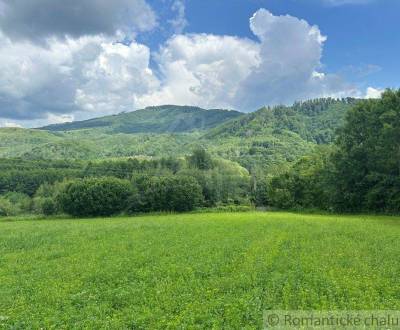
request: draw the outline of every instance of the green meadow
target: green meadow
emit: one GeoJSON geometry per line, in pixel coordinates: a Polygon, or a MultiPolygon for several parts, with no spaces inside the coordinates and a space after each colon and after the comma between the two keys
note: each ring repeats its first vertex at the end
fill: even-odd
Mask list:
{"type": "Polygon", "coordinates": [[[252,212],[248,213],[217,213],[143,216],[130,218],[30,220],[12,219],[0,220],[0,328],[11,329],[202,329],[209,328],[222,329],[256,329],[261,327],[263,310],[270,309],[400,310],[400,258],[400,217],[314,215],[252,212]]]}

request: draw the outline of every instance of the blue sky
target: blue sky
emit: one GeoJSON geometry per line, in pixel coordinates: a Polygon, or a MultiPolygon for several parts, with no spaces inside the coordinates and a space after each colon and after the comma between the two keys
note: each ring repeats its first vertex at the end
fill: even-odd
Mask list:
{"type": "Polygon", "coordinates": [[[247,112],[256,110],[265,105],[290,104],[295,101],[319,97],[379,97],[382,89],[399,87],[400,67],[398,57],[400,49],[400,1],[396,0],[112,0],[73,0],[62,2],[50,0],[10,1],[0,0],[0,126],[33,126],[82,119],[134,110],[153,105],[167,104],[194,105],[206,108],[229,108],[247,112]]]}
{"type": "Polygon", "coordinates": [[[324,49],[322,61],[327,71],[336,72],[341,71],[350,79],[369,85],[380,87],[398,87],[400,74],[400,0],[382,0],[358,2],[350,2],[335,6],[333,2],[316,0],[188,0],[186,7],[186,12],[188,23],[186,31],[190,33],[209,33],[235,35],[252,38],[256,38],[249,29],[248,18],[260,8],[266,8],[276,15],[291,15],[304,19],[310,23],[318,25],[322,33],[328,37],[324,49]]]}

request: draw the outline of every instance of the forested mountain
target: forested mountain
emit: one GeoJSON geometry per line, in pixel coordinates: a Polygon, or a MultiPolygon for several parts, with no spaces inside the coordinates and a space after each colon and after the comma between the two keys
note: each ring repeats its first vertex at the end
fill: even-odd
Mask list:
{"type": "Polygon", "coordinates": [[[128,134],[139,133],[177,133],[188,132],[196,130],[207,130],[232,119],[244,115],[238,111],[214,109],[207,110],[196,107],[185,106],[165,105],[166,106],[150,107],[136,111],[82,121],[51,125],[40,129],[51,131],[68,131],[86,129],[102,129],[102,131],[109,133],[124,133],[128,134]]]}
{"type": "Polygon", "coordinates": [[[41,129],[28,129],[6,128],[0,129],[0,157],[20,157],[26,159],[78,159],[89,160],[124,157],[182,157],[190,153],[195,147],[200,145],[216,156],[235,161],[250,170],[257,168],[272,173],[283,171],[299,158],[313,150],[317,144],[328,144],[332,142],[336,129],[342,126],[346,112],[357,101],[353,99],[319,99],[294,104],[290,107],[281,106],[261,109],[253,113],[245,114],[236,111],[216,110],[204,110],[193,107],[164,106],[152,107],[134,112],[94,119],[86,121],[48,126],[41,129]]]}
{"type": "Polygon", "coordinates": [[[210,138],[233,136],[248,138],[248,137],[277,135],[288,131],[298,134],[302,139],[319,144],[331,143],[336,129],[343,124],[345,115],[348,109],[358,101],[352,98],[338,99],[327,98],[325,99],[318,99],[302,102],[297,102],[293,106],[289,107],[280,106],[276,107],[265,107],[253,113],[236,119],[211,130],[205,137],[210,138]]]}
{"type": "Polygon", "coordinates": [[[345,116],[349,108],[358,101],[354,99],[337,99],[327,98],[295,103],[291,108],[283,106],[263,108],[255,112],[228,122],[208,131],[203,137],[203,141],[208,141],[210,151],[222,157],[236,161],[248,169],[261,168],[270,172],[275,173],[283,170],[299,157],[312,151],[317,144],[330,144],[333,140],[337,129],[343,125],[345,116]]]}
{"type": "Polygon", "coordinates": [[[399,213],[400,189],[399,171],[400,157],[400,91],[387,90],[379,100],[331,99],[320,99],[295,104],[290,107],[281,106],[263,109],[228,121],[212,129],[169,133],[121,133],[109,127],[99,127],[59,131],[13,128],[0,129],[0,215],[21,214],[26,211],[53,215],[61,210],[73,215],[108,215],[112,212],[185,211],[198,207],[243,206],[254,205],[276,207],[281,209],[312,208],[344,212],[361,212],[365,211],[399,213]],[[104,204],[101,199],[94,205],[101,208],[95,212],[91,209],[84,213],[79,213],[97,197],[100,188],[114,196],[116,202],[104,204]],[[83,193],[80,205],[70,200],[83,193]],[[129,211],[126,204],[118,206],[119,200],[130,201],[129,211]],[[108,205],[117,205],[117,209],[108,210],[108,205]]]}
{"type": "Polygon", "coordinates": [[[347,112],[343,127],[337,133],[334,148],[317,148],[314,153],[303,157],[298,161],[286,172],[273,178],[269,185],[268,203],[279,208],[307,208],[322,209],[339,212],[366,212],[400,214],[400,90],[386,90],[379,99],[372,99],[360,101],[347,112]]]}

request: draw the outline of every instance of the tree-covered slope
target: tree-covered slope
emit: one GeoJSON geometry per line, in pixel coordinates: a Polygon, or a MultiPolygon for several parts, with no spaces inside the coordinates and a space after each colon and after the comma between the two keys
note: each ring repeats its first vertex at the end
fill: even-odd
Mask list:
{"type": "Polygon", "coordinates": [[[344,99],[340,100],[327,98],[329,99],[318,99],[294,104],[290,107],[281,106],[269,108],[263,108],[255,112],[231,121],[208,131],[203,137],[203,141],[209,145],[210,151],[224,157],[238,162],[249,169],[260,168],[275,173],[283,170],[300,157],[312,151],[317,144],[328,144],[333,141],[336,130],[343,125],[346,112],[358,101],[354,99],[344,99]]]}
{"type": "Polygon", "coordinates": [[[175,133],[188,132],[198,130],[206,130],[217,126],[225,122],[244,115],[237,111],[216,109],[206,110],[196,107],[167,105],[165,106],[151,107],[141,110],[82,121],[47,126],[40,129],[51,131],[66,131],[86,129],[100,129],[105,132],[110,133],[125,133],[129,134],[136,133],[175,133]]]}
{"type": "Polygon", "coordinates": [[[336,129],[343,125],[345,115],[349,108],[358,101],[350,98],[340,100],[328,98],[326,99],[319,99],[296,103],[290,107],[281,106],[275,107],[265,107],[251,114],[236,119],[210,130],[204,137],[211,139],[227,137],[237,137],[248,138],[260,136],[273,136],[288,132],[296,133],[305,141],[321,144],[331,143],[335,134],[336,129]]]}
{"type": "Polygon", "coordinates": [[[328,144],[333,141],[336,129],[342,126],[346,112],[357,101],[353,99],[336,100],[332,99],[319,99],[295,104],[291,107],[282,107],[264,108],[249,114],[242,114],[234,111],[212,110],[202,110],[198,108],[169,106],[147,108],[136,112],[95,119],[89,121],[50,126],[46,130],[10,129],[0,129],[0,157],[21,157],[27,159],[84,159],[89,160],[124,157],[181,157],[190,153],[196,146],[200,145],[208,150],[214,155],[235,161],[249,169],[261,169],[274,173],[283,171],[302,156],[311,152],[317,144],[328,144]],[[214,127],[220,121],[224,123],[214,127]]]}
{"type": "Polygon", "coordinates": [[[188,133],[160,134],[125,134],[121,133],[115,134],[109,134],[93,129],[81,130],[62,132],[51,132],[39,130],[16,128],[0,128],[0,158],[13,158],[17,157],[25,159],[74,159],[91,160],[108,158],[129,157],[158,157],[181,156],[191,152],[194,144],[200,139],[201,134],[197,132],[188,133]]]}

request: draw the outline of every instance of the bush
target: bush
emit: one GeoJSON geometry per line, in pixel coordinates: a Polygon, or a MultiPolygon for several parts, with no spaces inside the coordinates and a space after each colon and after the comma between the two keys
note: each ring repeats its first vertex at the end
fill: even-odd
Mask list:
{"type": "Polygon", "coordinates": [[[203,199],[201,187],[194,178],[183,176],[151,177],[142,176],[134,179],[134,181],[142,194],[138,194],[132,206],[132,210],[137,212],[160,211],[174,211],[179,212],[190,211],[201,205],[203,199]]]}
{"type": "Polygon", "coordinates": [[[43,200],[42,205],[42,211],[44,215],[52,215],[56,213],[57,211],[57,209],[56,204],[52,198],[47,198],[43,200]]]}
{"type": "Polygon", "coordinates": [[[12,215],[12,205],[10,202],[10,201],[3,197],[0,197],[0,216],[8,216],[12,215]]]}
{"type": "Polygon", "coordinates": [[[201,170],[193,168],[186,169],[179,172],[181,176],[194,177],[201,187],[204,200],[203,206],[209,207],[213,207],[220,203],[249,204],[250,177],[248,171],[239,165],[233,162],[221,159],[213,161],[214,165],[213,169],[207,170],[201,170]]]}
{"type": "Polygon", "coordinates": [[[40,186],[35,195],[33,202],[33,209],[35,213],[46,215],[53,215],[61,212],[61,207],[59,204],[59,199],[58,197],[62,191],[64,191],[66,185],[71,181],[63,181],[61,182],[55,182],[54,184],[50,184],[46,183],[40,186]]]}
{"type": "Polygon", "coordinates": [[[331,210],[330,204],[331,195],[333,194],[331,181],[332,175],[332,167],[330,161],[330,150],[327,146],[319,149],[310,156],[305,156],[298,160],[287,172],[273,178],[268,182],[267,191],[268,205],[282,209],[316,209],[331,210]]]}
{"type": "Polygon", "coordinates": [[[22,193],[16,192],[10,192],[1,196],[0,197],[0,216],[12,216],[24,214],[28,214],[31,210],[32,202],[31,198],[27,195],[22,193]]]}
{"type": "Polygon", "coordinates": [[[38,197],[34,198],[34,212],[48,216],[49,215],[53,215],[57,213],[58,213],[58,207],[57,203],[55,199],[50,197],[38,197]]]}
{"type": "Polygon", "coordinates": [[[108,216],[117,214],[127,209],[132,197],[133,191],[130,181],[107,177],[105,178],[92,178],[75,180],[67,183],[57,198],[62,210],[68,214],[75,216],[108,216]]]}

